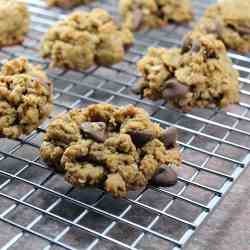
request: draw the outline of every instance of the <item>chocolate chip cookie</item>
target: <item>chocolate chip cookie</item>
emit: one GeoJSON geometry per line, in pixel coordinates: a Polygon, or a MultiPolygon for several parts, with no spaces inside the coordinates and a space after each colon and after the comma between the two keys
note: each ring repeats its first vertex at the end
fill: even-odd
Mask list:
{"type": "Polygon", "coordinates": [[[30,19],[26,3],[19,2],[15,0],[0,0],[0,35],[1,33],[0,40],[0,47],[16,44],[21,43],[24,39],[24,37],[28,30],[30,22],[30,19]]]}
{"type": "Polygon", "coordinates": [[[47,78],[46,74],[37,66],[31,64],[24,58],[19,58],[9,61],[4,64],[0,73],[0,137],[17,138],[23,134],[28,134],[38,127],[48,116],[52,109],[52,83],[47,78]]]}
{"type": "Polygon", "coordinates": [[[150,99],[155,100],[163,99],[175,107],[184,111],[189,111],[194,107],[224,107],[230,104],[239,102],[239,89],[238,72],[232,67],[232,63],[227,55],[225,47],[221,41],[215,39],[214,35],[205,35],[195,32],[191,32],[185,38],[183,42],[182,48],[173,48],[169,49],[161,48],[153,48],[149,49],[148,53],[138,64],[138,68],[143,78],[134,85],[132,91],[137,94],[150,99]]]}
{"type": "Polygon", "coordinates": [[[246,53],[250,51],[250,0],[225,0],[210,6],[206,11],[204,15],[198,23],[194,29],[205,34],[210,33],[215,35],[217,39],[220,39],[229,49],[233,49],[241,53],[246,53]]]}
{"type": "Polygon", "coordinates": [[[100,9],[96,9],[88,13],[79,11],[72,14],[64,20],[59,22],[47,32],[43,40],[41,50],[42,56],[46,58],[51,58],[52,61],[51,66],[67,68],[80,70],[84,70],[96,64],[101,65],[108,65],[117,63],[123,60],[125,54],[125,50],[133,43],[133,35],[128,29],[120,30],[111,17],[105,10],[100,9]]]}
{"type": "Polygon", "coordinates": [[[77,5],[89,3],[90,2],[94,0],[47,0],[49,6],[57,6],[65,8],[70,8],[77,5]]]}
{"type": "Polygon", "coordinates": [[[177,23],[189,21],[193,18],[193,13],[191,5],[190,0],[164,0],[166,1],[158,0],[150,0],[146,1],[142,0],[120,0],[119,6],[120,12],[123,18],[124,27],[134,31],[150,28],[157,28],[162,27],[168,24],[168,22],[175,22],[177,23]]]}
{"type": "Polygon", "coordinates": [[[41,157],[48,165],[65,174],[66,181],[77,187],[92,186],[100,187],[111,193],[115,197],[126,197],[129,190],[135,190],[141,187],[145,187],[149,182],[160,185],[168,186],[176,184],[176,174],[169,167],[170,164],[180,166],[181,158],[180,152],[176,144],[176,128],[163,129],[157,124],[152,122],[146,112],[142,109],[131,105],[123,107],[116,107],[110,104],[95,104],[82,109],[76,109],[62,115],[57,118],[50,124],[44,137],[44,141],[41,146],[41,157]]]}

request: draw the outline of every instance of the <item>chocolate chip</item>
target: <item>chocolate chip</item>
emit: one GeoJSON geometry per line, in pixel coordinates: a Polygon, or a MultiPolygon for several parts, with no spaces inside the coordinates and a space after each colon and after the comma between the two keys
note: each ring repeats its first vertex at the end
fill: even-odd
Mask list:
{"type": "Polygon", "coordinates": [[[227,28],[233,29],[232,30],[239,33],[239,35],[244,35],[242,36],[246,35],[250,35],[250,27],[244,26],[237,26],[237,27],[231,24],[229,24],[228,23],[227,28]]]}
{"type": "Polygon", "coordinates": [[[135,31],[136,29],[136,31],[140,29],[142,25],[143,21],[143,13],[141,9],[137,8],[133,11],[133,27],[135,31]]]}
{"type": "Polygon", "coordinates": [[[143,88],[143,82],[141,81],[136,82],[131,88],[131,90],[134,94],[138,95],[136,94],[140,94],[143,88]]]}
{"type": "Polygon", "coordinates": [[[176,147],[177,133],[177,129],[173,127],[169,127],[171,128],[166,129],[162,135],[160,139],[161,139],[161,140],[164,144],[166,148],[167,149],[171,149],[175,147],[176,147]]]}
{"type": "MultiPolygon", "coordinates": [[[[157,12],[156,13],[157,17],[162,18],[160,19],[164,19],[166,17],[166,13],[165,13],[163,8],[159,8],[157,12]]],[[[172,21],[174,20],[169,20],[172,21]]]]}
{"type": "Polygon", "coordinates": [[[221,38],[222,37],[223,29],[223,25],[222,25],[220,20],[217,19],[216,18],[211,26],[209,25],[210,26],[205,26],[204,29],[206,33],[211,34],[217,35],[218,38],[221,38]]]}
{"type": "Polygon", "coordinates": [[[92,114],[91,117],[91,121],[96,123],[103,122],[104,124],[105,120],[101,115],[102,114],[94,113],[96,114],[92,114]]]}
{"type": "Polygon", "coordinates": [[[250,35],[250,27],[242,26],[238,26],[236,29],[240,35],[250,35]]]}
{"type": "Polygon", "coordinates": [[[123,45],[125,51],[129,50],[132,46],[132,44],[126,44],[128,43],[124,44],[123,45]]]}
{"type": "Polygon", "coordinates": [[[106,133],[105,132],[106,128],[106,124],[103,122],[85,122],[81,124],[81,130],[86,137],[94,140],[101,143],[105,141],[106,137],[106,133]]]}
{"type": "Polygon", "coordinates": [[[189,92],[189,88],[181,83],[175,78],[170,78],[166,83],[166,88],[163,92],[163,96],[166,100],[170,100],[181,97],[185,95],[189,92]]]}
{"type": "Polygon", "coordinates": [[[181,52],[183,54],[189,52],[191,48],[191,47],[190,43],[191,45],[190,38],[188,36],[183,39],[181,49],[182,49],[181,52]]]}
{"type": "Polygon", "coordinates": [[[213,59],[218,58],[218,57],[215,51],[213,51],[205,50],[204,54],[207,59],[213,59]]]}
{"type": "Polygon", "coordinates": [[[190,51],[192,52],[196,52],[195,53],[200,51],[200,50],[202,46],[200,42],[201,41],[195,40],[192,42],[192,46],[190,51]]]}
{"type": "Polygon", "coordinates": [[[84,156],[78,156],[74,159],[79,162],[83,162],[88,160],[88,157],[84,156]]]}
{"type": "Polygon", "coordinates": [[[146,83],[143,81],[139,81],[137,82],[133,85],[131,89],[132,93],[136,94],[137,95],[141,95],[141,96],[143,95],[143,91],[146,87],[146,83]]]}
{"type": "Polygon", "coordinates": [[[166,165],[162,165],[160,168],[158,173],[152,178],[151,183],[151,184],[156,186],[159,187],[159,186],[164,187],[169,187],[175,185],[177,182],[177,174],[173,168],[166,165]]]}
{"type": "Polygon", "coordinates": [[[129,134],[130,135],[132,140],[135,145],[140,146],[141,146],[152,140],[154,137],[151,132],[147,131],[130,131],[129,134]]]}
{"type": "Polygon", "coordinates": [[[197,40],[192,41],[192,39],[188,36],[186,36],[182,43],[182,49],[181,53],[183,54],[190,51],[193,52],[199,52],[199,51],[201,48],[201,43],[197,40]]]}
{"type": "Polygon", "coordinates": [[[70,8],[74,5],[73,4],[71,0],[64,0],[60,5],[64,8],[67,8],[65,9],[70,8]]]}
{"type": "Polygon", "coordinates": [[[221,38],[223,33],[223,26],[221,22],[217,19],[216,19],[214,23],[215,27],[215,31],[213,31],[217,34],[218,38],[221,38]]]}

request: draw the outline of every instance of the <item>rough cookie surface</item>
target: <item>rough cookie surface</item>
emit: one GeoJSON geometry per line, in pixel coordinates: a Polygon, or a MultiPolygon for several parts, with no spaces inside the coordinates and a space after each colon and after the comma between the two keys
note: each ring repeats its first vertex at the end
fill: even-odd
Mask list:
{"type": "Polygon", "coordinates": [[[82,4],[86,4],[94,0],[47,0],[49,6],[57,6],[65,8],[69,8],[74,6],[82,4]]]}
{"type": "Polygon", "coordinates": [[[69,112],[58,117],[50,124],[44,137],[44,141],[41,146],[41,158],[51,166],[61,172],[65,172],[65,179],[73,185],[77,187],[88,186],[99,186],[112,193],[114,197],[121,197],[126,196],[128,191],[137,189],[146,186],[163,164],[174,164],[178,166],[181,161],[180,153],[176,145],[176,130],[172,128],[164,130],[157,124],[151,122],[149,116],[143,109],[137,108],[131,105],[124,107],[116,107],[109,104],[97,104],[81,109],[76,109],[69,112]]]}
{"type": "Polygon", "coordinates": [[[143,78],[133,86],[133,92],[153,100],[164,99],[175,107],[189,112],[193,107],[224,107],[230,104],[239,102],[239,91],[238,72],[232,67],[232,63],[226,54],[226,50],[222,42],[215,39],[213,35],[203,35],[199,33],[193,32],[187,35],[183,43],[182,48],[174,48],[170,49],[160,48],[153,48],[149,49],[148,53],[138,64],[138,68],[141,73],[143,78]]]}
{"type": "Polygon", "coordinates": [[[131,32],[127,30],[119,30],[112,18],[105,10],[100,9],[96,9],[91,12],[76,12],[72,14],[63,21],[61,21],[51,28],[45,36],[43,40],[41,50],[42,56],[46,58],[48,57],[52,59],[51,66],[63,67],[73,69],[83,70],[88,68],[95,64],[102,65],[108,65],[120,62],[124,57],[125,53],[125,49],[133,43],[133,36],[131,32]]]}
{"type": "Polygon", "coordinates": [[[192,20],[193,14],[191,5],[190,0],[146,0],[120,0],[119,8],[121,14],[123,18],[124,27],[135,31],[147,28],[157,28],[162,27],[168,24],[168,22],[183,22],[192,20]]]}
{"type": "Polygon", "coordinates": [[[212,5],[206,10],[205,14],[198,23],[194,29],[205,34],[210,33],[215,35],[217,39],[221,39],[228,48],[233,49],[239,52],[244,53],[250,52],[250,0],[224,0],[217,4],[212,5]]]}
{"type": "Polygon", "coordinates": [[[2,68],[0,75],[0,136],[11,138],[17,138],[24,134],[28,134],[38,127],[48,116],[52,109],[52,83],[48,81],[46,74],[38,67],[31,64],[24,58],[19,58],[7,62],[2,68]]]}
{"type": "Polygon", "coordinates": [[[15,0],[0,0],[0,35],[1,33],[0,40],[0,46],[6,46],[21,43],[24,39],[24,37],[28,30],[30,21],[29,14],[27,8],[26,3],[22,3],[15,0]]]}

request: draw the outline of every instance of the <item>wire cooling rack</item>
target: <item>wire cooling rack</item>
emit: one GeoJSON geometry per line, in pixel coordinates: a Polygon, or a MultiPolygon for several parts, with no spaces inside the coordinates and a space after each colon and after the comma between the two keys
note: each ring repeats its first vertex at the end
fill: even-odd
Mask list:
{"type": "MultiPolygon", "coordinates": [[[[48,69],[48,62],[40,58],[38,53],[39,41],[45,31],[59,19],[63,18],[66,13],[56,8],[48,9],[42,0],[29,0],[29,5],[32,16],[32,28],[23,45],[0,49],[0,60],[26,55],[33,63],[41,63],[47,71],[55,86],[54,111],[51,118],[74,107],[78,107],[93,103],[105,102],[121,105],[130,103],[145,108],[151,115],[153,120],[164,126],[176,126],[179,130],[179,143],[184,158],[177,186],[170,188],[157,188],[153,187],[130,193],[127,199],[114,200],[110,195],[100,190],[88,189],[76,190],[63,181],[63,177],[53,172],[39,159],[39,149],[48,121],[31,134],[18,140],[0,139],[0,249],[41,249],[45,250],[78,249],[97,250],[142,249],[150,250],[159,249],[182,249],[220,202],[246,168],[249,161],[250,143],[250,67],[250,58],[232,53],[229,54],[240,73],[241,95],[241,102],[223,111],[198,109],[186,114],[175,111],[161,102],[154,103],[147,100],[140,100],[129,92],[129,88],[139,78],[135,64],[145,53],[148,47],[155,46],[173,47],[179,45],[181,38],[190,26],[175,26],[171,25],[164,29],[138,34],[135,45],[127,54],[124,62],[110,67],[95,67],[85,72],[67,71],[55,69],[48,69]]],[[[117,15],[117,0],[103,0],[81,8],[103,7],[115,16],[117,15]]],[[[193,2],[197,16],[201,15],[206,6],[214,1],[196,0],[193,2]]]]}

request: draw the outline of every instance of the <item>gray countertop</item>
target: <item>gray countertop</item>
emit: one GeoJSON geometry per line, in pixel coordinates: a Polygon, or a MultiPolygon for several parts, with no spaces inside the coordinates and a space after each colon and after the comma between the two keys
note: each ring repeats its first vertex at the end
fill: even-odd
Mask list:
{"type": "Polygon", "coordinates": [[[239,180],[232,190],[225,199],[215,211],[206,223],[202,227],[201,229],[190,243],[186,250],[250,250],[250,180],[250,170],[249,168],[239,180]]]}

